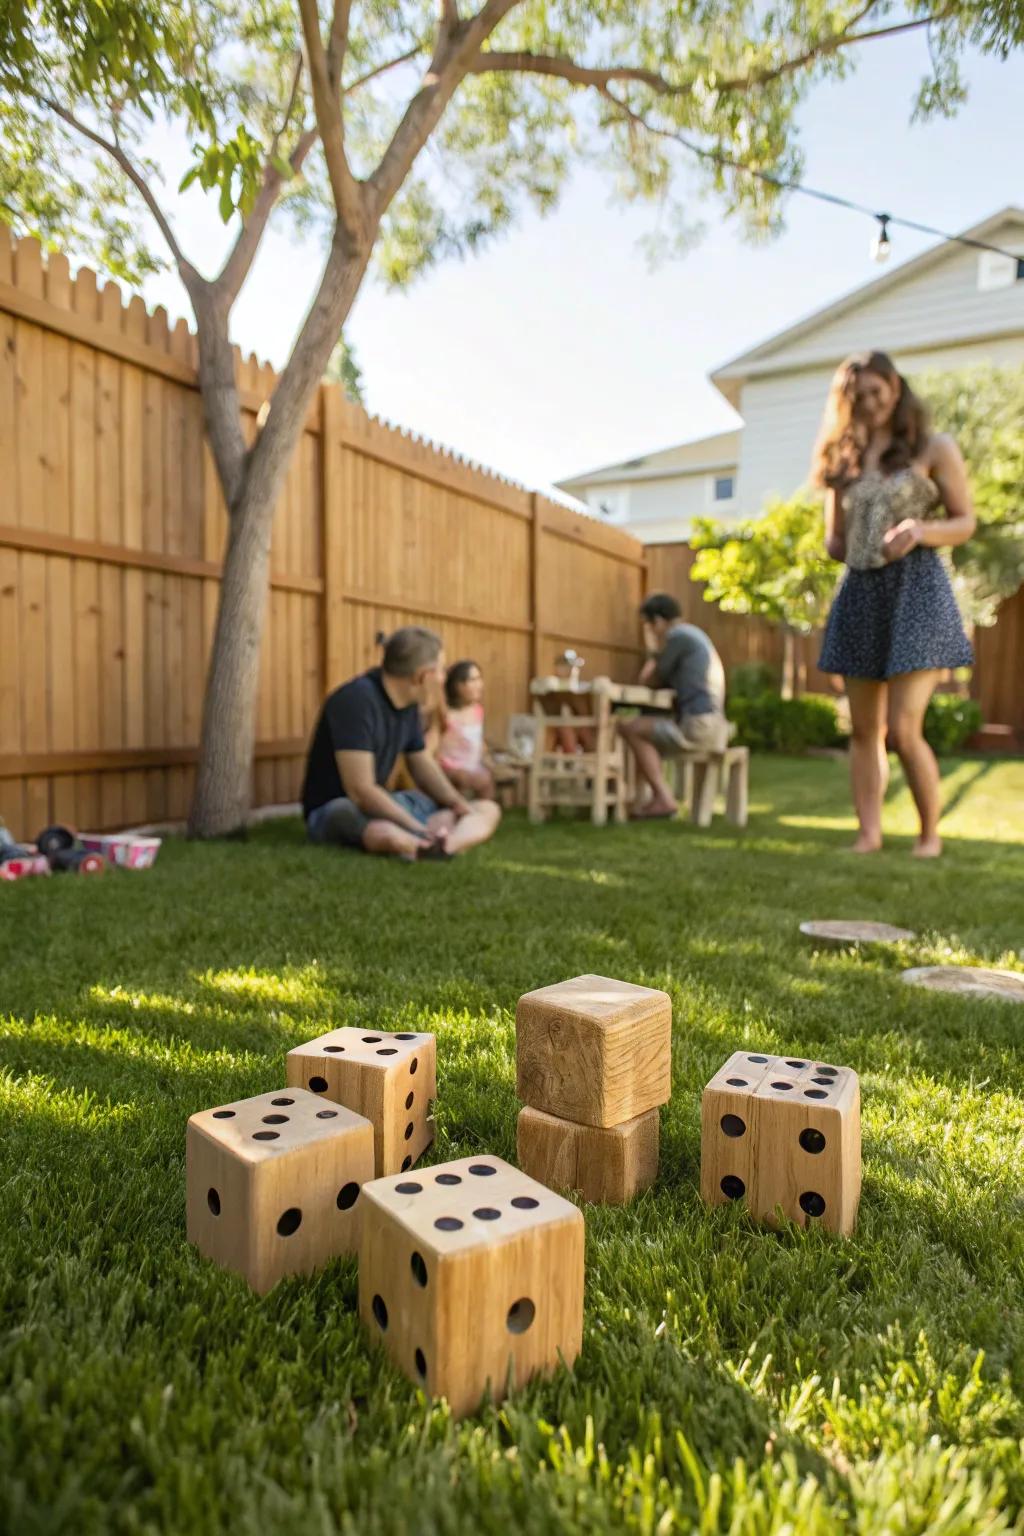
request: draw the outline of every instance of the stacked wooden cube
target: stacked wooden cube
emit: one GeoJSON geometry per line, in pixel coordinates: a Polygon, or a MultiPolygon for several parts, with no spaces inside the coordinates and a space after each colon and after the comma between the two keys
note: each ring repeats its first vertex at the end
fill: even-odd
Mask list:
{"type": "Polygon", "coordinates": [[[594,975],[585,975],[523,995],[516,1010],[517,1092],[524,1104],[517,1125],[518,1160],[525,1172],[546,1186],[575,1191],[591,1202],[624,1203],[655,1182],[659,1155],[659,1109],[671,1096],[671,1000],[664,992],[594,975]]]}

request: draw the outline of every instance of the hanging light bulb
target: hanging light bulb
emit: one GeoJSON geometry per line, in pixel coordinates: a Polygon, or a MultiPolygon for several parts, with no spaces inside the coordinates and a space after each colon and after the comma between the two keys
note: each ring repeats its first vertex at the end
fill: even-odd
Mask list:
{"type": "Polygon", "coordinates": [[[870,247],[870,252],[872,260],[879,264],[884,264],[890,257],[892,248],[888,233],[889,215],[879,214],[875,216],[878,221],[879,227],[878,232],[870,247]]]}

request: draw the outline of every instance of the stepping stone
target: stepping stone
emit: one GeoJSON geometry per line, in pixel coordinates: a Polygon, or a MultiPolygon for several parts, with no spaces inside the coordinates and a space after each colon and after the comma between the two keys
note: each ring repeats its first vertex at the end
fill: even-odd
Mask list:
{"type": "Polygon", "coordinates": [[[913,939],[917,936],[913,931],[878,922],[834,920],[813,920],[800,923],[800,931],[806,936],[835,944],[892,943],[913,939]]]}
{"type": "Polygon", "coordinates": [[[934,990],[1024,1003],[1024,973],[998,969],[963,966],[930,966],[910,969],[902,973],[902,980],[908,984],[934,990]]]}

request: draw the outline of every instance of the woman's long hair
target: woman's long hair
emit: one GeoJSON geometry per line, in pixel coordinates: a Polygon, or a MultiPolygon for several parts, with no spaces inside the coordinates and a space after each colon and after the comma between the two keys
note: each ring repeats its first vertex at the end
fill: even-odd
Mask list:
{"type": "Polygon", "coordinates": [[[890,474],[909,467],[914,463],[929,435],[928,409],[897,369],[887,353],[872,350],[852,354],[838,367],[832,381],[812,461],[812,478],[814,485],[839,489],[860,477],[870,434],[870,428],[857,418],[855,411],[857,380],[862,373],[872,373],[898,387],[898,397],[890,423],[892,441],[880,457],[880,469],[890,474]]]}

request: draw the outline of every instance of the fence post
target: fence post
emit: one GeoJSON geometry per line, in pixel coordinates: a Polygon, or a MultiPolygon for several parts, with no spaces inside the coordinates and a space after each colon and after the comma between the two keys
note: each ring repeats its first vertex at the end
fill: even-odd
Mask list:
{"type": "Polygon", "coordinates": [[[542,529],[540,513],[540,496],[534,490],[530,495],[531,524],[530,529],[530,602],[531,646],[530,653],[531,679],[541,675],[542,621],[540,595],[540,568],[542,529]]]}
{"type": "Polygon", "coordinates": [[[340,387],[331,383],[322,383],[321,388],[321,500],[323,563],[322,633],[322,696],[343,681],[346,661],[344,631],[343,592],[343,529],[346,510],[344,492],[343,398],[340,387]]]}

